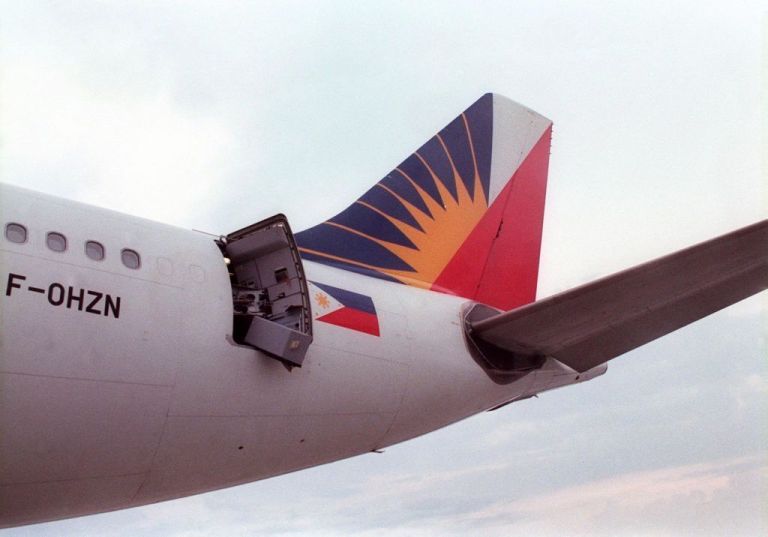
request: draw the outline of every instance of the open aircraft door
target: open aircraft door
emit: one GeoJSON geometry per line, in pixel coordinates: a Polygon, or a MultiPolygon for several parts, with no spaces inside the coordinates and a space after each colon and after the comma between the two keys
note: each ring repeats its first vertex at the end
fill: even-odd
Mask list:
{"type": "Polygon", "coordinates": [[[301,366],[312,339],[312,318],[307,284],[301,259],[286,217],[280,214],[229,234],[220,240],[219,245],[228,263],[232,288],[234,314],[233,325],[233,338],[236,343],[250,346],[280,360],[288,366],[301,366]]]}

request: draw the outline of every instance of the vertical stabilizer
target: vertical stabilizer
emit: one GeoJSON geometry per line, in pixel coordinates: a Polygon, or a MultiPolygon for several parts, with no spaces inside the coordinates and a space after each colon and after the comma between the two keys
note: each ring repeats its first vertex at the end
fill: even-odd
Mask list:
{"type": "Polygon", "coordinates": [[[384,279],[465,297],[503,309],[509,309],[535,300],[552,121],[500,95],[486,94],[422,146],[348,208],[329,220],[295,235],[303,258],[384,279]]]}

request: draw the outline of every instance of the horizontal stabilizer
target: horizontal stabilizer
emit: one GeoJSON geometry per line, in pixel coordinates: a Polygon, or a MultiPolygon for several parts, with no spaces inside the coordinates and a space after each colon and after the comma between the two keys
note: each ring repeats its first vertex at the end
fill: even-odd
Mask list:
{"type": "Polygon", "coordinates": [[[768,219],[755,224],[666,256],[516,309],[469,322],[468,331],[473,339],[523,361],[535,358],[552,357],[579,372],[583,372],[732,304],[768,288],[768,219]]]}

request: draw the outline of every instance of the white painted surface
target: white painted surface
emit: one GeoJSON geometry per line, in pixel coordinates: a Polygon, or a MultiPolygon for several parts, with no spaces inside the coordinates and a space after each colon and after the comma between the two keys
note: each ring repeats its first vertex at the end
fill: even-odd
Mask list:
{"type": "Polygon", "coordinates": [[[544,132],[552,125],[552,121],[528,108],[513,101],[501,95],[493,94],[493,119],[492,155],[489,196],[492,203],[519,167],[525,157],[539,140],[544,132]]]}
{"type": "Polygon", "coordinates": [[[119,319],[51,305],[43,295],[16,288],[2,300],[0,391],[0,526],[46,520],[148,503],[247,482],[371,451],[430,431],[536,389],[533,376],[505,387],[493,383],[467,353],[459,319],[466,300],[383,281],[306,262],[307,278],[371,296],[377,309],[381,338],[317,321],[314,325],[315,339],[303,367],[289,371],[277,361],[231,342],[232,309],[229,280],[221,255],[211,237],[3,186],[2,221],[20,221],[29,227],[30,239],[25,245],[2,242],[2,277],[6,284],[9,272],[27,277],[15,283],[45,287],[56,281],[67,287],[98,290],[121,298],[119,319]],[[41,238],[51,228],[62,232],[71,241],[69,251],[59,254],[46,250],[41,238]],[[102,263],[87,259],[79,244],[95,239],[106,245],[107,257],[102,263]],[[128,246],[142,255],[142,269],[135,271],[121,265],[118,252],[128,246]],[[160,270],[159,259],[168,259],[174,271],[160,270]]]}

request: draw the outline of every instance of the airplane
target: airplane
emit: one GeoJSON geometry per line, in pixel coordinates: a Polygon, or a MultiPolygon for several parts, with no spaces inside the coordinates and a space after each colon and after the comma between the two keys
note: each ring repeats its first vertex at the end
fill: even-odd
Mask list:
{"type": "Polygon", "coordinates": [[[768,220],[540,300],[536,297],[552,121],[500,95],[488,93],[474,103],[336,217],[294,234],[286,217],[279,214],[223,236],[186,230],[7,185],[0,186],[0,276],[3,286],[0,303],[0,527],[11,527],[144,505],[250,482],[386,448],[475,414],[605,374],[608,361],[768,287],[768,220]]]}

